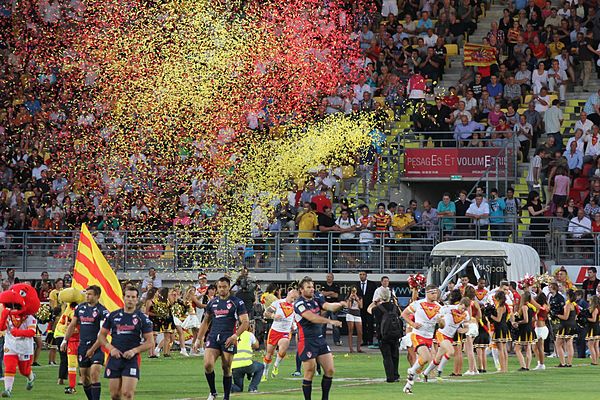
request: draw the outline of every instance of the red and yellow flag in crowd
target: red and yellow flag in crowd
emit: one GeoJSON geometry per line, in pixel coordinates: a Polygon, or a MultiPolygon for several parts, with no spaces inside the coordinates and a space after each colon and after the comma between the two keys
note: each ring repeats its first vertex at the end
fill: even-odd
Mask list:
{"type": "Polygon", "coordinates": [[[489,66],[497,63],[497,49],[491,46],[468,43],[464,44],[464,62],[465,66],[489,66]]]}
{"type": "Polygon", "coordinates": [[[111,312],[124,306],[122,292],[120,284],[116,275],[103,255],[87,227],[86,224],[82,224],[73,276],[73,287],[83,290],[91,285],[98,285],[102,290],[100,302],[111,312]]]}

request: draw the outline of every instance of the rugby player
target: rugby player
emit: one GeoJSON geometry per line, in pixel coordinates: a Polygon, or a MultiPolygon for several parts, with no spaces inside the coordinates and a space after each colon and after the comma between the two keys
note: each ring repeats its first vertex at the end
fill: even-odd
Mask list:
{"type": "Polygon", "coordinates": [[[269,331],[267,339],[266,352],[263,361],[264,365],[263,380],[267,379],[269,366],[276,348],[279,350],[271,373],[274,378],[279,374],[278,366],[285,357],[290,343],[290,332],[295,319],[294,307],[294,303],[298,297],[298,291],[295,289],[290,289],[285,299],[276,300],[264,311],[264,317],[268,319],[273,319],[273,323],[269,331]]]}
{"type": "Polygon", "coordinates": [[[312,380],[315,373],[317,362],[321,365],[323,372],[323,378],[321,383],[322,393],[322,400],[328,400],[334,372],[334,363],[331,351],[326,341],[321,325],[330,323],[338,327],[342,326],[341,321],[328,319],[321,316],[321,310],[334,312],[346,307],[346,302],[330,303],[325,302],[324,297],[315,295],[314,283],[311,278],[306,277],[299,283],[300,296],[294,306],[295,316],[298,327],[298,354],[303,365],[304,373],[304,379],[302,385],[305,400],[311,400],[312,388],[312,380]]]}
{"type": "Polygon", "coordinates": [[[146,315],[136,308],[138,303],[139,293],[138,289],[130,286],[124,290],[124,308],[113,311],[105,320],[98,336],[99,345],[105,347],[110,354],[105,371],[105,377],[109,379],[109,386],[111,399],[129,400],[133,399],[140,375],[141,353],[153,348],[154,344],[152,321],[146,315]],[[107,337],[110,333],[112,340],[109,344],[107,337]]]}
{"type": "Polygon", "coordinates": [[[231,280],[226,277],[221,277],[217,282],[217,296],[208,302],[205,311],[205,317],[200,327],[198,337],[203,339],[210,325],[210,330],[206,337],[204,359],[205,374],[210,390],[207,400],[215,400],[217,395],[214,368],[217,358],[221,357],[221,362],[223,373],[223,400],[228,400],[230,395],[232,383],[232,371],[231,367],[239,337],[249,326],[249,318],[243,300],[230,295],[231,280]],[[236,330],[236,324],[239,319],[239,323],[236,330]]]}
{"type": "Polygon", "coordinates": [[[76,308],[72,319],[66,331],[65,336],[61,344],[61,351],[66,352],[69,340],[75,331],[79,331],[79,343],[77,351],[79,368],[85,394],[88,400],[100,400],[101,394],[100,372],[104,363],[104,353],[102,352],[98,337],[103,321],[108,317],[109,312],[99,301],[101,290],[100,286],[93,285],[86,288],[86,302],[79,304],[76,308]]]}
{"type": "Polygon", "coordinates": [[[439,314],[441,307],[437,300],[439,291],[435,285],[429,285],[425,288],[426,298],[424,299],[415,301],[403,310],[402,317],[412,329],[411,337],[412,346],[415,350],[417,358],[412,367],[407,370],[407,382],[403,390],[406,393],[412,393],[412,387],[414,384],[414,378],[432,359],[431,350],[436,324],[444,322],[439,314]],[[414,315],[414,320],[410,317],[414,315]]]}

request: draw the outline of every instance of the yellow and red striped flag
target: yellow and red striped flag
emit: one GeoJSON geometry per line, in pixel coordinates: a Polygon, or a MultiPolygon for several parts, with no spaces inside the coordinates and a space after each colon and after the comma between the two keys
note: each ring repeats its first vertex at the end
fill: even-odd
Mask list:
{"type": "Polygon", "coordinates": [[[463,50],[464,60],[464,66],[489,66],[497,63],[497,49],[491,46],[482,45],[470,43],[466,43],[463,50]]]}
{"type": "Polygon", "coordinates": [[[82,224],[73,276],[73,287],[84,291],[89,285],[98,285],[102,290],[100,302],[111,312],[124,306],[122,291],[117,277],[100,250],[85,223],[82,224]]]}

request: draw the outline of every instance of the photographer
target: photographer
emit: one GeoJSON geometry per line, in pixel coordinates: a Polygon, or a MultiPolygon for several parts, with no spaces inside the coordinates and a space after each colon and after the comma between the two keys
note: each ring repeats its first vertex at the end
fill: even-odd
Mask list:
{"type": "Polygon", "coordinates": [[[403,334],[403,325],[400,316],[400,309],[392,300],[391,291],[386,287],[380,291],[379,300],[375,301],[369,305],[367,312],[374,316],[377,328],[377,334],[379,342],[379,348],[383,357],[383,363],[386,375],[386,382],[390,383],[399,382],[399,376],[398,368],[399,362],[399,340],[403,334]]]}
{"type": "Polygon", "coordinates": [[[254,279],[249,276],[249,271],[245,266],[240,273],[231,291],[237,297],[241,299],[244,303],[249,314],[249,318],[252,319],[253,317],[253,306],[255,299],[256,283],[254,279]]]}

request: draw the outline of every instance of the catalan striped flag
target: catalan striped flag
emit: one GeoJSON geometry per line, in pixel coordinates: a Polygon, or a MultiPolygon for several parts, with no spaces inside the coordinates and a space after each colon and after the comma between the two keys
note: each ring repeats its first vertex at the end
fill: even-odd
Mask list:
{"type": "Polygon", "coordinates": [[[117,277],[100,250],[88,229],[86,223],[82,224],[73,276],[73,287],[84,291],[89,285],[98,285],[102,290],[100,302],[111,312],[124,306],[122,291],[117,277]]]}
{"type": "Polygon", "coordinates": [[[466,43],[463,50],[464,58],[464,66],[489,66],[497,63],[497,49],[493,47],[489,46],[470,43],[466,43]]]}

